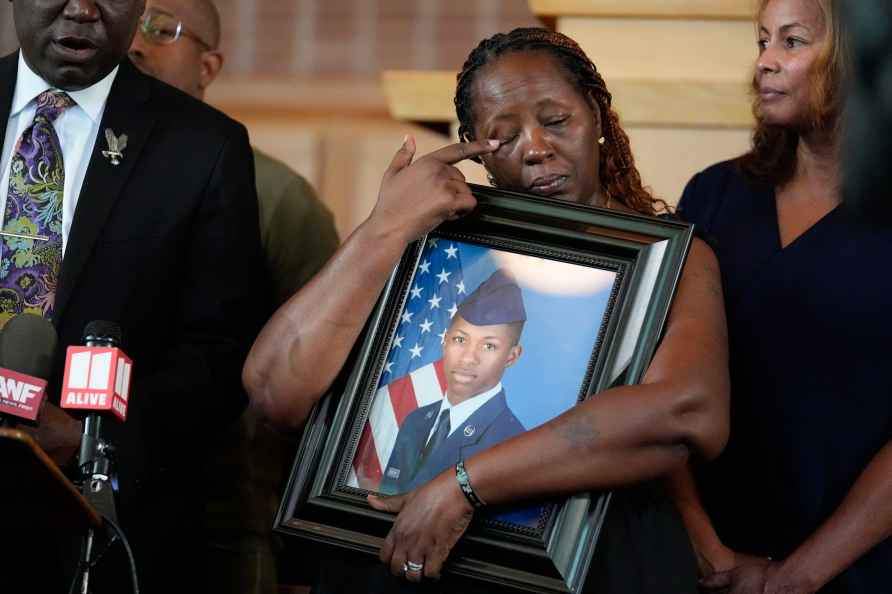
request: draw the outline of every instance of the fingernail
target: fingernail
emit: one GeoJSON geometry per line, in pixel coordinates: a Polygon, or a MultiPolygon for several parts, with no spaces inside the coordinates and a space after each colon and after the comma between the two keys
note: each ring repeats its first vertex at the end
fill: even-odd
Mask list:
{"type": "Polygon", "coordinates": [[[407,134],[403,136],[402,144],[403,148],[407,143],[409,138],[409,135],[407,134]]]}
{"type": "Polygon", "coordinates": [[[500,141],[495,139],[489,139],[488,142],[489,146],[493,148],[498,148],[500,145],[500,141]]]}

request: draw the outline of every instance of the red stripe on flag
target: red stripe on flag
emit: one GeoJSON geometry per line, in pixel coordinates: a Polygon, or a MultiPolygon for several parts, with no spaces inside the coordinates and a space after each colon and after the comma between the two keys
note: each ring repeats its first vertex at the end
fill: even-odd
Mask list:
{"type": "Polygon", "coordinates": [[[402,426],[404,419],[413,411],[418,407],[411,375],[406,375],[389,384],[387,387],[398,426],[402,426]]]}
{"type": "Polygon", "coordinates": [[[369,422],[367,421],[364,427],[360,441],[354,459],[354,469],[358,481],[359,487],[366,490],[376,491],[382,479],[383,473],[378,458],[374,440],[369,422]]]}
{"type": "Polygon", "coordinates": [[[434,367],[439,384],[440,384],[441,392],[445,395],[447,388],[448,383],[444,367],[443,360],[442,358],[434,362],[434,367]]]}

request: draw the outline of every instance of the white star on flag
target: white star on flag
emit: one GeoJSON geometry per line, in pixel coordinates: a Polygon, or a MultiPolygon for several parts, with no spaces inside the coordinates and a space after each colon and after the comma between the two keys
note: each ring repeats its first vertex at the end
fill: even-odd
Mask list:
{"type": "Polygon", "coordinates": [[[435,296],[428,300],[428,302],[430,305],[430,309],[437,309],[440,307],[440,303],[442,300],[442,298],[435,295],[435,296]]]}
{"type": "Polygon", "coordinates": [[[395,362],[390,361],[385,364],[385,374],[390,374],[393,366],[395,362]]]}
{"type": "Polygon", "coordinates": [[[391,348],[401,348],[405,336],[401,336],[399,335],[394,339],[393,343],[393,347],[391,348]]]}
{"type": "Polygon", "coordinates": [[[411,353],[411,358],[420,358],[423,350],[423,347],[416,343],[416,344],[413,348],[409,349],[411,353]]]}
{"type": "Polygon", "coordinates": [[[416,286],[411,289],[411,299],[420,298],[422,293],[422,289],[416,285],[416,286]]]}
{"type": "Polygon", "coordinates": [[[402,317],[402,322],[405,323],[410,323],[414,314],[414,313],[406,311],[404,313],[402,317]]]}
{"type": "Polygon", "coordinates": [[[456,284],[456,289],[458,294],[466,294],[466,289],[463,281],[460,281],[460,282],[456,284]]]}
{"type": "Polygon", "coordinates": [[[424,319],[426,320],[422,323],[420,325],[421,330],[422,334],[425,333],[430,332],[431,327],[434,323],[427,319],[424,319]]]}
{"type": "Polygon", "coordinates": [[[444,267],[440,274],[436,275],[440,282],[440,284],[445,283],[447,282],[452,273],[451,272],[447,272],[444,267]]]}
{"type": "Polygon", "coordinates": [[[445,329],[444,331],[436,335],[440,338],[440,341],[441,345],[443,344],[445,340],[445,336],[447,332],[445,329]]]}
{"type": "Polygon", "coordinates": [[[454,244],[451,244],[449,248],[447,248],[444,250],[447,255],[447,259],[456,258],[457,258],[457,254],[458,248],[456,248],[454,244]]]}
{"type": "Polygon", "coordinates": [[[450,316],[450,319],[454,317],[457,312],[457,305],[453,304],[453,306],[447,310],[450,316]]]}
{"type": "Polygon", "coordinates": [[[429,273],[430,263],[429,261],[425,260],[419,266],[419,270],[420,270],[422,274],[427,273],[429,273]]]}
{"type": "Polygon", "coordinates": [[[437,238],[432,238],[429,240],[429,244],[432,248],[436,248],[438,245],[439,239],[437,238]]]}

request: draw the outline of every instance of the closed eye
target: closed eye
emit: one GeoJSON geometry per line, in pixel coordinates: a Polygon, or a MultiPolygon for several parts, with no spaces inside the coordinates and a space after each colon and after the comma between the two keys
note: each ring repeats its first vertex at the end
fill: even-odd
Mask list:
{"type": "Polygon", "coordinates": [[[505,145],[512,144],[518,135],[514,134],[512,135],[508,135],[498,138],[500,145],[498,150],[497,148],[497,152],[502,149],[505,145]]]}

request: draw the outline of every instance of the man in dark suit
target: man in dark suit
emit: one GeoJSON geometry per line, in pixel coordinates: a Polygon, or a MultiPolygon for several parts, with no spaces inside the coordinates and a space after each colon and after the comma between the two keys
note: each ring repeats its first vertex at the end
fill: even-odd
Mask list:
{"type": "MultiPolygon", "coordinates": [[[[0,60],[0,157],[6,225],[30,202],[48,203],[32,180],[21,181],[23,138],[38,130],[51,140],[40,145],[58,173],[52,213],[59,218],[47,224],[49,241],[41,249],[42,278],[51,279],[40,290],[53,289],[38,301],[58,330],[60,347],[50,386],[57,403],[65,346],[79,344],[85,324],[96,319],[113,320],[122,326],[125,350],[135,361],[127,423],[108,423],[108,439],[117,447],[116,466],[119,473],[118,516],[133,548],[144,592],[201,591],[205,572],[201,522],[204,448],[211,432],[239,415],[245,405],[239,373],[250,344],[268,312],[268,291],[260,245],[251,152],[245,128],[197,100],[140,73],[125,57],[145,3],[140,0],[13,0],[13,15],[22,50],[0,60]],[[60,107],[48,115],[43,106],[49,101],[60,107]]],[[[80,422],[51,404],[42,413],[36,438],[59,462],[69,464],[80,437],[80,422]]],[[[96,592],[128,588],[126,564],[117,544],[94,570],[96,592]]],[[[33,262],[3,236],[2,268],[33,262]]],[[[12,316],[34,296],[18,299],[14,283],[2,304],[12,316]]],[[[42,567],[31,579],[56,577],[42,567]]]]}
{"type": "Polygon", "coordinates": [[[516,362],[523,352],[519,342],[526,316],[520,287],[504,270],[498,269],[461,303],[444,337],[443,365],[447,383],[446,395],[441,401],[419,408],[407,416],[400,428],[379,489],[384,494],[402,493],[415,489],[458,462],[524,431],[524,427],[508,407],[501,379],[505,370],[516,362]]]}

